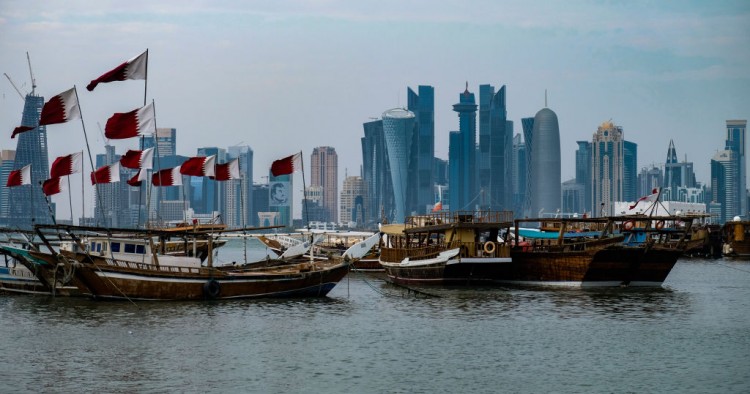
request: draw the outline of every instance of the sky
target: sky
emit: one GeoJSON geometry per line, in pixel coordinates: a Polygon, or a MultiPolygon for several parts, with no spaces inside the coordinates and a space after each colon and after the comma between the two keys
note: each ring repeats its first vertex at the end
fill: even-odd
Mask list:
{"type": "MultiPolygon", "coordinates": [[[[480,1],[352,1],[326,0],[282,1],[20,1],[0,0],[0,72],[7,73],[24,94],[32,90],[26,53],[30,56],[37,93],[47,99],[76,85],[84,121],[48,126],[50,159],[84,149],[86,137],[93,155],[104,152],[105,141],[100,129],[114,112],[127,112],[143,105],[144,95],[156,105],[157,126],[177,128],[177,154],[194,156],[198,147],[248,145],[254,150],[254,179],[262,183],[272,161],[302,150],[307,166],[314,146],[333,146],[339,155],[339,176],[359,175],[362,159],[361,150],[362,124],[380,116],[388,109],[406,106],[406,88],[429,84],[435,88],[435,156],[448,159],[448,132],[458,129],[458,118],[452,107],[467,84],[477,97],[480,84],[505,85],[508,119],[514,121],[514,133],[522,133],[520,118],[532,116],[546,105],[557,114],[560,127],[563,182],[574,177],[576,140],[590,140],[600,124],[609,120],[623,128],[625,139],[638,144],[638,168],[664,163],[670,139],[674,139],[679,159],[693,161],[698,182],[710,181],[710,160],[724,145],[726,120],[750,118],[750,2],[746,1],[480,1]],[[86,83],[148,48],[148,80],[102,84],[92,92],[85,91],[86,83]]],[[[10,134],[20,122],[24,102],[4,76],[0,82],[0,130],[6,130],[0,149],[16,149],[10,134]]],[[[58,214],[65,218],[69,199],[64,192],[53,199],[58,202],[58,214]]],[[[135,139],[110,142],[121,152],[138,147],[135,139]]],[[[80,190],[80,179],[74,178],[70,189],[80,190]]],[[[93,200],[93,193],[87,184],[87,199],[93,200]]]]}

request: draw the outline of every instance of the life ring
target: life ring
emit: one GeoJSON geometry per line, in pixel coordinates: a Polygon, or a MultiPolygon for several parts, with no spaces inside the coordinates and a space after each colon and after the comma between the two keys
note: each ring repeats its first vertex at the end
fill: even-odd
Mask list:
{"type": "Polygon", "coordinates": [[[659,230],[663,229],[665,224],[664,220],[659,220],[658,222],[657,220],[656,226],[655,226],[657,230],[659,230]]]}
{"type": "Polygon", "coordinates": [[[634,221],[630,220],[628,220],[623,223],[623,229],[629,231],[633,229],[635,224],[634,225],[634,221]]]}
{"type": "Polygon", "coordinates": [[[210,279],[210,280],[206,282],[203,286],[203,290],[206,297],[210,299],[214,299],[218,297],[221,292],[221,288],[219,282],[214,279],[210,279]]]}
{"type": "Polygon", "coordinates": [[[486,254],[494,254],[496,247],[495,243],[491,241],[489,241],[484,243],[483,249],[486,254]]]}

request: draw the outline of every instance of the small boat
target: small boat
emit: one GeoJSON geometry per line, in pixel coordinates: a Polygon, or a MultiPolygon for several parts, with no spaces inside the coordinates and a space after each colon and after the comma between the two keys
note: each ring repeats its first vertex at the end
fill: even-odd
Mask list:
{"type": "Polygon", "coordinates": [[[739,217],[735,217],[733,221],[726,222],[723,226],[721,230],[723,241],[722,253],[726,256],[729,256],[745,258],[750,257],[750,221],[742,221],[739,217]]]}

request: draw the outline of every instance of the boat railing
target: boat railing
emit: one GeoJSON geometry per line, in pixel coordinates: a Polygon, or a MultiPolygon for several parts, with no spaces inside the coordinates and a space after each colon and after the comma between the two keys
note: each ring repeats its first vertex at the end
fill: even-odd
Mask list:
{"type": "Polygon", "coordinates": [[[469,242],[453,241],[448,245],[448,249],[459,248],[461,249],[460,256],[472,258],[477,257],[510,257],[510,252],[511,248],[509,244],[498,242],[486,241],[488,242],[469,242]]]}
{"type": "Polygon", "coordinates": [[[107,265],[124,268],[153,271],[159,272],[192,274],[207,273],[211,270],[206,267],[186,267],[180,266],[158,265],[141,262],[137,262],[107,258],[106,259],[107,265]]]}
{"type": "Polygon", "coordinates": [[[412,228],[447,224],[464,223],[468,224],[477,223],[505,223],[513,221],[513,211],[488,211],[460,211],[448,212],[450,211],[432,213],[421,215],[410,216],[405,219],[405,228],[412,228]]]}
{"type": "Polygon", "coordinates": [[[435,257],[438,254],[442,251],[446,250],[446,245],[437,244],[421,247],[393,248],[382,248],[380,254],[380,260],[388,262],[400,262],[408,257],[411,260],[417,260],[435,257]]]}

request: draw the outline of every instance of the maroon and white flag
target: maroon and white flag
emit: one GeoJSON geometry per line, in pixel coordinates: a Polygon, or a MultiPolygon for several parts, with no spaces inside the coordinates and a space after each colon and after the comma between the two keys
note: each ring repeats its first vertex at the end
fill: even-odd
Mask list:
{"type": "Polygon", "coordinates": [[[152,184],[155,186],[178,186],[182,185],[182,175],[180,172],[180,166],[177,167],[161,170],[152,174],[152,184]]]}
{"type": "Polygon", "coordinates": [[[29,164],[17,170],[11,171],[8,177],[7,183],[6,187],[12,187],[31,184],[31,165],[29,164]]]}
{"type": "Polygon", "coordinates": [[[13,139],[18,134],[35,129],[37,127],[29,126],[17,126],[19,127],[15,127],[12,133],[11,138],[13,139]]]}
{"type": "Polygon", "coordinates": [[[75,173],[81,172],[82,168],[82,152],[78,152],[76,153],[59,157],[55,159],[50,168],[50,174],[51,178],[66,176],[75,173]]]}
{"type": "Polygon", "coordinates": [[[44,104],[40,117],[39,125],[46,125],[64,123],[74,119],[80,118],[79,106],[74,87],[53,97],[44,104]]]}
{"type": "Polygon", "coordinates": [[[631,210],[635,208],[640,202],[644,201],[648,202],[652,202],[656,200],[659,194],[659,188],[654,188],[651,194],[640,198],[634,204],[629,206],[629,210],[631,210]]]}
{"type": "Polygon", "coordinates": [[[105,136],[110,139],[122,139],[134,137],[147,133],[153,133],[155,130],[155,122],[154,105],[151,103],[143,107],[126,113],[116,113],[109,118],[105,126],[105,136]]]}
{"type": "Polygon", "coordinates": [[[91,180],[92,184],[98,184],[120,182],[120,163],[118,162],[111,165],[104,166],[91,173],[91,180]]]}
{"type": "Polygon", "coordinates": [[[215,163],[216,155],[212,155],[207,157],[194,157],[190,158],[181,165],[180,173],[184,175],[197,176],[207,176],[211,177],[215,175],[215,163]]]}
{"type": "Polygon", "coordinates": [[[143,168],[138,171],[138,173],[127,181],[128,185],[136,187],[140,187],[141,186],[143,181],[148,179],[147,178],[147,169],[143,168]]]}
{"type": "Polygon", "coordinates": [[[239,163],[239,159],[235,159],[227,163],[216,165],[215,174],[212,178],[218,181],[226,181],[236,179],[240,179],[239,163]]]}
{"type": "Polygon", "coordinates": [[[146,51],[141,54],[125,62],[90,82],[86,87],[88,91],[93,91],[99,83],[105,83],[117,81],[146,79],[147,69],[148,51],[146,51]]]}
{"type": "Polygon", "coordinates": [[[45,195],[48,196],[60,193],[63,189],[64,182],[60,182],[62,178],[58,177],[54,177],[43,182],[42,188],[45,195]]]}
{"type": "Polygon", "coordinates": [[[282,175],[291,174],[296,171],[301,170],[302,166],[302,157],[301,153],[298,153],[279,160],[277,160],[272,163],[271,170],[273,176],[278,176],[282,175]]]}
{"type": "Polygon", "coordinates": [[[133,169],[152,169],[154,147],[143,150],[128,150],[125,155],[121,156],[120,163],[123,167],[133,169]]]}

